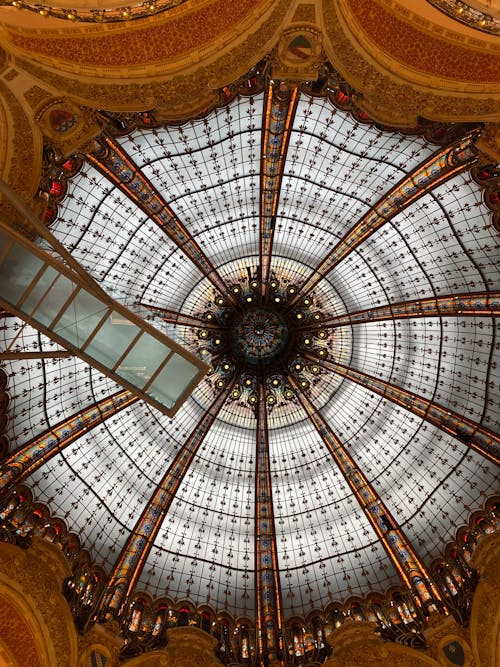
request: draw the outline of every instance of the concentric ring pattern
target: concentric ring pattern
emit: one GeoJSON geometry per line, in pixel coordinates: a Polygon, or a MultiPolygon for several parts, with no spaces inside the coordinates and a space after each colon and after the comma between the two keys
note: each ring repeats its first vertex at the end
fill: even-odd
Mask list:
{"type": "MultiPolygon", "coordinates": [[[[70,182],[52,231],[108,293],[199,354],[201,327],[177,325],[161,317],[162,308],[202,319],[210,311],[217,319],[217,296],[229,303],[235,285],[244,291],[259,274],[265,156],[266,92],[240,97],[200,118],[180,125],[138,130],[114,140],[168,205],[228,288],[224,295],[148,213],[143,201],[137,202],[88,161],[70,182]]],[[[274,218],[269,280],[300,288],[322,261],[393,187],[442,149],[422,137],[383,130],[334,107],[328,99],[299,93],[283,148],[274,218]]],[[[394,516],[422,562],[429,566],[473,511],[498,489],[495,467],[474,448],[387,397],[324,368],[315,380],[311,375],[305,392],[394,516]]],[[[268,440],[277,552],[284,614],[304,614],[331,602],[400,584],[399,576],[320,435],[295,396],[268,403],[268,440]]],[[[182,480],[136,584],[138,590],[208,604],[237,616],[255,617],[256,412],[240,390],[220,410],[182,480]]],[[[479,187],[464,168],[422,191],[416,200],[398,210],[351,249],[308,291],[323,322],[390,304],[499,290],[497,238],[479,187]]],[[[161,478],[223,386],[242,384],[237,354],[219,388],[216,354],[208,349],[216,371],[205,378],[172,420],[139,401],[104,421],[39,468],[27,481],[38,499],[46,503],[76,531],[97,562],[109,572],[161,478]]],[[[464,316],[458,313],[401,318],[396,316],[327,327],[327,359],[423,397],[498,433],[500,396],[493,373],[499,352],[493,316],[464,316]]],[[[5,362],[9,374],[16,373],[11,405],[10,435],[13,449],[120,388],[74,357],[5,362]]],[[[56,349],[54,343],[10,318],[1,336],[24,349],[56,349]]]]}

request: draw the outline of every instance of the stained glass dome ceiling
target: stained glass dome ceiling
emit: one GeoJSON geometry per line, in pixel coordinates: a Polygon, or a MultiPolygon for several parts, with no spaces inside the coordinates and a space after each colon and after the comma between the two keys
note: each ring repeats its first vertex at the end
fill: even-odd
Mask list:
{"type": "MultiPolygon", "coordinates": [[[[35,496],[65,521],[109,574],[168,467],[191,442],[204,415],[210,415],[210,424],[184,472],[135,585],[138,590],[226,610],[236,617],[255,617],[256,547],[261,536],[255,478],[268,465],[283,612],[288,617],[327,607],[330,602],[401,584],[400,576],[332,453],[318,418],[342,445],[391,514],[424,564],[429,566],[473,511],[499,488],[493,462],[448,429],[414,411],[390,386],[415,394],[497,433],[500,398],[493,371],[498,353],[494,319],[489,313],[464,316],[454,300],[446,313],[444,297],[499,292],[497,238],[480,186],[471,178],[473,136],[462,132],[464,140],[436,166],[432,161],[448,149],[419,135],[385,130],[336,107],[329,98],[278,87],[237,97],[201,118],[179,124],[137,129],[94,145],[80,171],[70,181],[51,230],[107,292],[211,364],[213,369],[171,420],[143,402],[135,402],[88,431],[26,479],[35,496]],[[427,317],[416,306],[406,318],[396,314],[396,304],[435,299],[427,317]],[[260,462],[256,443],[268,445],[268,462],[260,462]],[[374,309],[395,306],[385,317],[377,317],[374,309]],[[329,268],[322,261],[334,257],[329,268]]],[[[5,362],[9,374],[15,373],[15,390],[11,390],[9,433],[13,449],[121,388],[75,357],[5,362]]],[[[2,330],[3,344],[30,350],[55,350],[57,345],[10,317],[2,330]]]]}

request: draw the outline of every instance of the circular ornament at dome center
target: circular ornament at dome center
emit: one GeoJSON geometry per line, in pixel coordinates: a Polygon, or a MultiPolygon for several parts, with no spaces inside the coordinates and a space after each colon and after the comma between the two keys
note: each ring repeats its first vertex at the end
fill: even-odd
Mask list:
{"type": "Polygon", "coordinates": [[[288,326],[283,316],[278,312],[259,307],[245,312],[234,319],[230,332],[231,346],[234,354],[244,362],[253,365],[268,365],[277,360],[285,349],[290,337],[288,326]]]}

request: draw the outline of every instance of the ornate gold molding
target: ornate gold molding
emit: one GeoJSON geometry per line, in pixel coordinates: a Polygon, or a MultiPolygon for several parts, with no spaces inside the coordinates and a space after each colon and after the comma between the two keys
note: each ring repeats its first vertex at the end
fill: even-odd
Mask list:
{"type": "Polygon", "coordinates": [[[470,667],[472,663],[473,659],[472,651],[470,645],[469,631],[457,624],[453,617],[449,617],[437,619],[436,623],[431,625],[424,633],[431,655],[442,664],[446,667],[450,667],[450,663],[447,657],[447,653],[451,654],[455,651],[464,655],[464,662],[462,667],[470,667]]]}
{"type": "MultiPolygon", "coordinates": [[[[42,143],[41,134],[34,131],[33,119],[28,116],[23,106],[6,83],[0,80],[0,97],[3,104],[3,112],[0,117],[0,121],[3,125],[0,136],[4,135],[6,139],[0,148],[4,152],[0,154],[4,168],[1,173],[3,178],[12,186],[23,199],[30,201],[33,197],[37,189],[40,177],[42,160],[42,143]]],[[[10,218],[12,222],[19,221],[19,215],[7,202],[2,202],[2,214],[10,218]]]]}
{"type": "Polygon", "coordinates": [[[497,667],[500,659],[500,646],[497,641],[500,634],[500,580],[498,574],[500,570],[500,533],[496,533],[481,540],[475,550],[471,562],[471,566],[479,570],[481,577],[474,596],[471,615],[470,632],[475,660],[480,667],[497,667]]]}
{"type": "Polygon", "coordinates": [[[397,72],[385,70],[376,59],[358,45],[355,34],[356,28],[348,25],[345,14],[340,11],[345,8],[345,0],[323,0],[325,27],[324,40],[326,54],[334,66],[350,84],[361,93],[359,104],[371,117],[384,124],[400,126],[411,126],[416,123],[418,117],[447,122],[490,120],[500,119],[499,104],[500,93],[474,94],[470,91],[466,92],[463,85],[454,85],[456,89],[447,91],[445,85],[432,88],[416,85],[403,77],[402,70],[397,72]]]}
{"type": "Polygon", "coordinates": [[[2,73],[7,66],[8,60],[7,52],[2,48],[0,46],[0,74],[2,73]]]}
{"type": "Polygon", "coordinates": [[[315,27],[300,25],[293,25],[283,33],[276,52],[271,61],[272,74],[275,79],[282,79],[291,82],[311,81],[317,79],[324,60],[321,42],[321,35],[315,27]],[[300,55],[296,56],[295,51],[299,51],[300,55]]]}
{"type": "Polygon", "coordinates": [[[64,156],[72,154],[102,131],[101,126],[97,123],[95,111],[79,106],[70,100],[63,98],[51,98],[42,101],[37,110],[36,120],[42,132],[56,152],[64,156]]]}
{"type": "Polygon", "coordinates": [[[96,624],[87,632],[83,636],[79,637],[79,654],[78,667],[87,667],[88,660],[93,651],[104,655],[107,659],[107,667],[115,667],[119,664],[120,652],[124,640],[119,636],[120,630],[119,626],[115,621],[104,625],[96,624]]]}
{"type": "Polygon", "coordinates": [[[42,104],[52,97],[51,93],[45,89],[37,85],[30,87],[30,88],[24,92],[24,96],[27,101],[33,110],[35,110],[39,108],[41,104],[42,104]]]}
{"type": "Polygon", "coordinates": [[[500,93],[500,47],[490,41],[469,39],[456,32],[440,28],[418,14],[402,7],[396,0],[339,0],[339,16],[365,58],[371,60],[380,71],[398,76],[404,81],[428,91],[439,90],[462,93],[481,94],[500,93]]]}
{"type": "Polygon", "coordinates": [[[63,578],[69,575],[70,571],[64,557],[56,547],[40,540],[34,540],[30,549],[24,551],[12,544],[0,543],[0,588],[12,596],[20,596],[31,609],[42,634],[42,639],[49,655],[53,655],[58,667],[73,667],[76,661],[77,651],[77,639],[72,617],[68,606],[60,591],[63,578]]]}
{"type": "Polygon", "coordinates": [[[294,23],[310,23],[315,24],[317,20],[316,17],[316,9],[314,4],[302,3],[298,4],[292,19],[294,23]]]}
{"type": "Polygon", "coordinates": [[[215,654],[217,640],[207,633],[195,627],[188,626],[167,629],[168,642],[165,649],[151,651],[146,654],[131,659],[123,663],[123,667],[221,667],[222,664],[215,654]]]}
{"type": "Polygon", "coordinates": [[[187,3],[167,14],[118,25],[57,27],[28,28],[22,25],[0,24],[0,35],[8,51],[60,72],[76,76],[101,77],[107,79],[126,79],[161,78],[198,68],[200,63],[206,63],[220,58],[221,53],[228,52],[237,44],[243,41],[259,27],[265,27],[275,5],[271,0],[240,0],[232,5],[223,0],[200,0],[187,3]]]}
{"type": "Polygon", "coordinates": [[[39,81],[44,82],[81,105],[113,111],[141,111],[157,108],[170,118],[184,118],[197,113],[217,101],[219,88],[232,82],[252,67],[271,50],[289,4],[287,0],[277,0],[264,25],[251,32],[243,41],[211,63],[204,61],[196,63],[174,75],[166,73],[168,65],[162,68],[163,75],[153,69],[139,81],[129,77],[124,79],[122,71],[120,83],[114,82],[111,76],[90,78],[81,76],[68,77],[61,73],[51,70],[23,57],[16,57],[16,65],[39,81]]]}
{"type": "Polygon", "coordinates": [[[496,35],[500,35],[500,21],[494,17],[481,10],[475,8],[468,3],[454,0],[426,0],[431,4],[451,18],[477,30],[496,35]]]}
{"type": "Polygon", "coordinates": [[[20,10],[26,10],[45,17],[52,17],[69,21],[93,23],[124,22],[158,14],[165,12],[185,2],[187,0],[154,0],[130,7],[119,6],[119,1],[116,8],[100,9],[90,9],[82,8],[78,10],[68,10],[49,4],[30,3],[24,0],[0,0],[0,6],[14,6],[20,10]]]}
{"type": "Polygon", "coordinates": [[[391,664],[400,667],[441,667],[437,661],[420,651],[390,642],[385,642],[374,634],[375,624],[364,622],[351,622],[343,625],[332,633],[329,638],[334,650],[334,657],[329,659],[324,663],[325,667],[351,667],[355,666],[372,667],[386,667],[391,664]]]}

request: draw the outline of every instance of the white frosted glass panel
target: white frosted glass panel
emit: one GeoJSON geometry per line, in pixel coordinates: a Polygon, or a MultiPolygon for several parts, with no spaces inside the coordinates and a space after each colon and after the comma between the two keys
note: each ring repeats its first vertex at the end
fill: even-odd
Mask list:
{"type": "Polygon", "coordinates": [[[23,301],[22,308],[26,313],[31,314],[35,309],[51,287],[59,275],[59,271],[48,265],[46,265],[44,272],[38,279],[36,283],[23,301]]]}
{"type": "Polygon", "coordinates": [[[116,370],[117,374],[140,388],[142,388],[171,352],[171,348],[167,346],[149,334],[145,332],[128,353],[116,370]]]}
{"type": "Polygon", "coordinates": [[[33,311],[28,310],[24,305],[22,309],[31,314],[34,319],[45,326],[49,326],[55,318],[76,288],[74,283],[63,275],[59,275],[56,281],[51,285],[49,290],[43,299],[39,304],[32,304],[35,306],[33,311]]]}
{"type": "Polygon", "coordinates": [[[113,312],[110,317],[106,319],[97,333],[85,349],[84,352],[97,361],[112,369],[140,331],[138,327],[127,320],[117,313],[113,312]]]}
{"type": "Polygon", "coordinates": [[[189,361],[175,353],[148,389],[146,393],[150,395],[155,399],[163,403],[173,405],[174,402],[190,384],[198,372],[198,368],[189,361]]]}
{"type": "Polygon", "coordinates": [[[80,290],[71,301],[54,327],[53,331],[72,344],[81,348],[102,319],[108,308],[105,304],[84,290],[80,290]]]}
{"type": "MultiPolygon", "coordinates": [[[[29,284],[30,284],[43,265],[43,261],[17,244],[14,244],[5,258],[1,260],[0,269],[0,287],[2,296],[12,304],[16,304],[29,284]]],[[[10,239],[2,233],[0,236],[0,246],[3,250],[9,243],[10,239]]]]}

